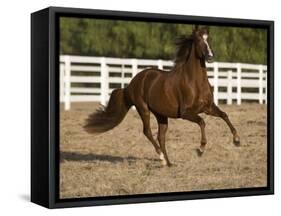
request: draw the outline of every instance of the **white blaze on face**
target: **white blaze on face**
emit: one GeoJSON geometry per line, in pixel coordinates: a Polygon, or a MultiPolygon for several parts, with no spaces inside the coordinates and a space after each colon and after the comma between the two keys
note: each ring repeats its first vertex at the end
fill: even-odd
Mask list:
{"type": "Polygon", "coordinates": [[[207,33],[206,35],[205,33],[202,37],[203,37],[204,42],[207,46],[208,54],[211,58],[213,55],[212,51],[207,41],[208,37],[207,33]]]}

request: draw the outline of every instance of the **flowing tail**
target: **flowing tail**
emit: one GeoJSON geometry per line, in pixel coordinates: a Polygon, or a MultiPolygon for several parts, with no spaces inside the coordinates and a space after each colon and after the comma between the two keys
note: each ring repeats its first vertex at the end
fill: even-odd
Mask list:
{"type": "Polygon", "coordinates": [[[125,93],[124,89],[115,89],[112,93],[109,101],[106,107],[103,107],[95,112],[89,116],[84,127],[85,130],[89,133],[100,133],[105,132],[113,128],[119,124],[123,119],[132,105],[129,101],[125,94],[125,93]]]}

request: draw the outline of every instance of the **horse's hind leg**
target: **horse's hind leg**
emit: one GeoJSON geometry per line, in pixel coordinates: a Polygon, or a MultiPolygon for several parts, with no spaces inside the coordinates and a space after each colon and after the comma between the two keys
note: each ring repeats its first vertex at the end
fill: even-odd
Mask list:
{"type": "Polygon", "coordinates": [[[200,156],[204,153],[207,142],[205,131],[205,121],[199,115],[191,113],[192,112],[185,112],[182,116],[182,118],[198,124],[201,130],[201,144],[199,148],[198,149],[198,155],[200,156]]]}
{"type": "Polygon", "coordinates": [[[162,161],[163,165],[171,166],[172,165],[169,160],[168,157],[166,150],[165,143],[165,137],[168,126],[168,118],[164,116],[157,114],[155,114],[156,120],[157,118],[158,126],[158,136],[157,136],[160,146],[161,149],[163,153],[162,153],[163,155],[160,155],[160,158],[162,161]],[[162,159],[161,157],[162,156],[162,159]]]}
{"type": "Polygon", "coordinates": [[[213,103],[210,109],[206,113],[210,115],[222,118],[227,124],[229,127],[233,135],[233,142],[235,145],[239,145],[240,143],[240,139],[238,134],[236,130],[230,121],[227,114],[221,110],[213,103]]]}
{"type": "Polygon", "coordinates": [[[160,148],[156,141],[154,139],[151,131],[150,124],[150,111],[144,107],[138,107],[136,106],[138,112],[142,120],[143,124],[143,132],[144,134],[153,145],[157,154],[161,156],[162,153],[160,148]]]}

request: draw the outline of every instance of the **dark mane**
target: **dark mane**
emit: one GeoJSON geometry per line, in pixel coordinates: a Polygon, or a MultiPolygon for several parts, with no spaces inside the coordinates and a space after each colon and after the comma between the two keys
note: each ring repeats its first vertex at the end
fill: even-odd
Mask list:
{"type": "Polygon", "coordinates": [[[174,60],[175,64],[184,63],[188,60],[191,49],[192,42],[193,40],[192,36],[187,36],[183,35],[179,37],[178,37],[175,42],[176,47],[176,51],[175,58],[174,60]]]}

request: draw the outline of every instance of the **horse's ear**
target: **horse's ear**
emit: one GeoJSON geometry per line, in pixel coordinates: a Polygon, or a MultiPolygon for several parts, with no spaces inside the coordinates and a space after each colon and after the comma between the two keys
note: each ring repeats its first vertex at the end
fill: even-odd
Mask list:
{"type": "Polygon", "coordinates": [[[198,31],[199,27],[198,25],[195,25],[193,28],[194,33],[196,31],[198,31]]]}

